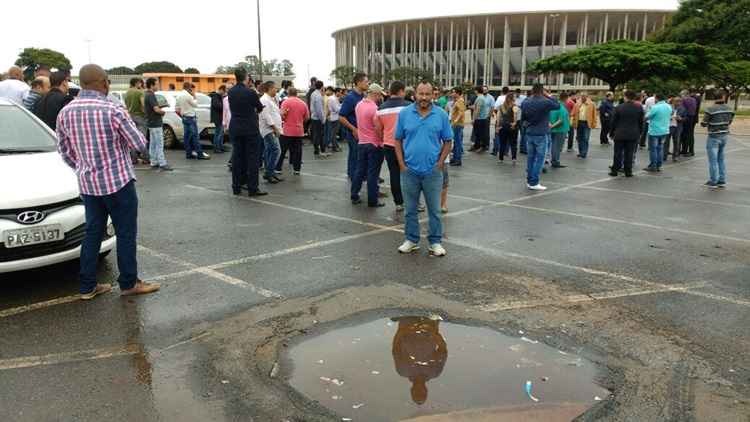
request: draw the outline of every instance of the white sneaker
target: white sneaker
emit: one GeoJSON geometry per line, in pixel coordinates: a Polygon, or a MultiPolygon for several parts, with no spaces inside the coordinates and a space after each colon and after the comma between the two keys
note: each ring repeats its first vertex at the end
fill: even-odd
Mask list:
{"type": "Polygon", "coordinates": [[[543,191],[547,189],[547,188],[539,184],[532,186],[527,184],[527,188],[530,190],[537,191],[543,191]]]}
{"type": "Polygon", "coordinates": [[[402,205],[396,205],[395,209],[397,212],[401,212],[404,211],[404,206],[402,205]]]}
{"type": "Polygon", "coordinates": [[[432,244],[429,248],[429,252],[431,255],[440,257],[445,256],[447,252],[446,251],[442,246],[441,244],[437,243],[436,244],[432,244]]]}
{"type": "Polygon", "coordinates": [[[397,250],[401,253],[407,254],[415,251],[419,249],[419,246],[415,243],[409,240],[405,240],[405,241],[397,250]]]}

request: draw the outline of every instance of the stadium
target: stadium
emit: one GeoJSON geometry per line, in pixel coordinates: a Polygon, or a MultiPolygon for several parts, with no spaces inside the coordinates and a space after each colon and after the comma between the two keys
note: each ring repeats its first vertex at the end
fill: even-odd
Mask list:
{"type": "Polygon", "coordinates": [[[642,40],[663,27],[675,10],[586,10],[580,11],[554,11],[520,12],[438,17],[375,23],[342,29],[334,32],[336,66],[353,66],[372,75],[387,75],[391,70],[401,67],[419,68],[431,72],[437,82],[446,87],[467,83],[474,85],[487,85],[494,91],[504,86],[526,89],[538,79],[554,89],[606,90],[607,84],[580,74],[536,75],[529,70],[531,64],[540,59],[578,48],[620,39],[642,40]]]}

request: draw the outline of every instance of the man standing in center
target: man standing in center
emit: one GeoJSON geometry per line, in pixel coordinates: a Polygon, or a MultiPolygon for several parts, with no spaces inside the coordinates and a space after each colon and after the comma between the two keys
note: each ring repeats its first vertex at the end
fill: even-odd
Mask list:
{"type": "Polygon", "coordinates": [[[601,124],[600,141],[600,145],[609,145],[609,140],[611,121],[612,115],[614,111],[613,94],[612,92],[607,92],[605,97],[599,105],[599,115],[601,124]]]}
{"type": "Polygon", "coordinates": [[[326,120],[324,106],[323,92],[322,92],[324,84],[322,81],[316,81],[314,85],[314,89],[309,100],[311,118],[310,129],[312,141],[314,148],[314,153],[315,157],[319,157],[322,153],[325,157],[325,144],[323,138],[323,126],[326,120]]]}
{"type": "Polygon", "coordinates": [[[576,130],[579,154],[578,155],[579,158],[586,158],[588,153],[589,147],[590,132],[597,127],[597,113],[596,106],[584,91],[581,95],[573,110],[571,118],[573,126],[577,129],[576,130]]]}
{"type": "Polygon", "coordinates": [[[343,102],[339,111],[339,120],[342,126],[346,129],[345,133],[348,144],[348,156],[347,175],[352,182],[356,173],[357,161],[358,133],[355,109],[357,105],[364,97],[369,85],[369,81],[366,73],[356,73],[353,78],[354,88],[348,93],[343,102]]]}
{"type": "MultiPolygon", "coordinates": [[[[544,164],[547,146],[547,141],[550,135],[550,112],[560,109],[558,101],[551,98],[545,91],[543,85],[536,83],[532,89],[532,96],[527,98],[521,106],[523,118],[527,124],[526,134],[527,150],[527,188],[531,190],[535,190],[542,191],[547,189],[539,183],[539,176],[544,164]]],[[[591,110],[595,112],[592,104],[591,110]]]]}
{"type": "Polygon", "coordinates": [[[275,184],[284,180],[277,176],[275,171],[280,155],[279,137],[282,130],[282,120],[279,107],[276,102],[277,90],[274,81],[266,81],[263,84],[261,103],[264,110],[260,113],[259,124],[260,133],[263,138],[264,144],[264,152],[263,156],[265,173],[264,178],[268,183],[275,184]]]}
{"type": "Polygon", "coordinates": [[[248,87],[250,80],[246,71],[239,67],[235,72],[235,76],[237,83],[228,93],[231,117],[229,127],[230,134],[234,143],[232,151],[232,188],[234,195],[240,195],[243,176],[247,177],[248,192],[250,197],[267,195],[267,192],[261,191],[258,186],[259,170],[259,121],[258,114],[264,109],[256,92],[248,87]]]}
{"type": "Polygon", "coordinates": [[[184,140],[186,159],[201,159],[206,160],[211,157],[203,151],[200,143],[197,122],[197,114],[196,110],[198,106],[194,90],[195,86],[190,82],[184,82],[183,87],[183,91],[176,97],[176,108],[179,109],[183,124],[184,130],[184,140]]]}
{"type": "Polygon", "coordinates": [[[640,135],[643,129],[644,121],[644,112],[642,106],[636,104],[636,93],[631,90],[627,90],[624,94],[625,102],[617,106],[613,114],[611,130],[613,135],[614,143],[614,151],[613,164],[611,168],[610,176],[617,177],[620,170],[624,165],[625,177],[633,177],[632,169],[633,161],[640,135]]]}
{"type": "Polygon", "coordinates": [[[383,140],[384,147],[383,149],[385,157],[389,170],[391,190],[396,208],[397,213],[403,211],[403,196],[401,188],[401,170],[396,156],[395,147],[396,142],[394,136],[396,126],[400,112],[411,103],[405,101],[405,86],[403,82],[395,81],[390,84],[390,98],[381,105],[377,113],[376,120],[376,129],[383,140]]]}
{"type": "Polygon", "coordinates": [[[400,112],[395,134],[395,149],[401,170],[401,183],[406,205],[405,222],[405,242],[397,249],[402,253],[409,253],[419,249],[420,229],[417,209],[420,195],[424,194],[429,216],[429,233],[428,237],[430,254],[437,256],[444,256],[446,252],[442,245],[442,225],[440,211],[440,197],[443,184],[443,170],[446,159],[451,151],[453,134],[447,112],[432,105],[432,83],[422,82],[417,87],[417,103],[408,106],[400,112]]]}
{"type": "Polygon", "coordinates": [[[656,103],[651,107],[646,115],[646,120],[648,123],[648,142],[650,157],[650,164],[645,170],[649,172],[660,172],[663,160],[663,148],[670,131],[669,127],[672,114],[672,109],[670,105],[665,102],[665,98],[663,94],[656,94],[655,99],[656,103]]]}
{"type": "Polygon", "coordinates": [[[351,185],[351,200],[353,204],[362,203],[359,194],[363,182],[367,179],[368,207],[381,207],[386,205],[378,200],[379,189],[378,181],[383,159],[383,141],[376,128],[376,121],[378,106],[383,100],[383,88],[374,83],[369,85],[367,97],[358,103],[355,110],[358,126],[359,137],[358,146],[358,157],[357,170],[351,185]]]}

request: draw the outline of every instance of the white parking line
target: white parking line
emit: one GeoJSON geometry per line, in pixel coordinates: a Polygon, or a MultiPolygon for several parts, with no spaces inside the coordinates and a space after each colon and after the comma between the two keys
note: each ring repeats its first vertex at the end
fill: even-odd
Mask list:
{"type": "Polygon", "coordinates": [[[27,312],[61,304],[71,303],[80,300],[80,295],[71,295],[41,302],[7,309],[0,311],[0,318],[3,318],[27,312]]]}
{"type": "Polygon", "coordinates": [[[0,359],[0,370],[5,370],[35,367],[94,360],[104,359],[122,356],[130,356],[140,353],[137,347],[130,346],[118,346],[104,348],[44,355],[38,356],[28,356],[6,359],[0,359]]]}
{"type": "Polygon", "coordinates": [[[618,193],[655,198],[698,203],[713,205],[744,208],[750,208],[750,204],[741,204],[730,202],[725,202],[713,201],[689,198],[677,196],[665,195],[634,191],[615,189],[591,186],[586,186],[579,189],[593,190],[597,191],[618,193]]]}

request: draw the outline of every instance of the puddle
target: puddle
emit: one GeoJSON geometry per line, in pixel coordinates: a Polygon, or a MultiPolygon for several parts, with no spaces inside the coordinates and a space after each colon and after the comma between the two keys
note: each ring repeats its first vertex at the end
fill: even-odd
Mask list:
{"type": "Polygon", "coordinates": [[[516,420],[533,421],[568,421],[608,395],[608,391],[594,383],[598,369],[590,362],[578,356],[561,352],[531,338],[506,336],[490,329],[460,325],[419,317],[402,317],[390,319],[379,319],[359,325],[337,329],[302,341],[290,348],[287,358],[294,364],[288,381],[293,388],[341,416],[343,420],[362,421],[494,421],[516,420]],[[527,381],[531,381],[530,396],[526,390],[527,381]]]}

